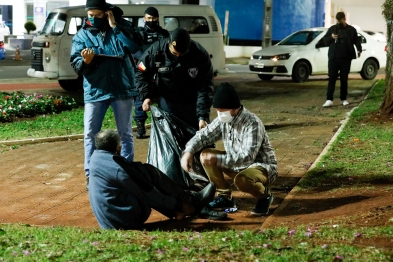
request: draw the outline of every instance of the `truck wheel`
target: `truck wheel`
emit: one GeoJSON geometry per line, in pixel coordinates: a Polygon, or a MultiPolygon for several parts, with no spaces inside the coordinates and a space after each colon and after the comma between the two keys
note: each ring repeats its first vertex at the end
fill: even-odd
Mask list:
{"type": "Polygon", "coordinates": [[[304,62],[299,62],[294,65],[292,73],[292,77],[293,81],[298,82],[304,82],[308,80],[310,74],[310,70],[308,65],[304,62]]]}
{"type": "Polygon", "coordinates": [[[366,80],[371,80],[375,78],[378,72],[378,66],[376,62],[373,60],[369,59],[364,62],[362,69],[360,73],[362,78],[366,80]]]}
{"type": "Polygon", "coordinates": [[[65,90],[71,92],[76,92],[83,89],[83,77],[78,77],[78,79],[72,80],[58,80],[60,86],[65,90]]]}
{"type": "Polygon", "coordinates": [[[275,76],[271,75],[258,74],[258,76],[261,80],[268,81],[270,80],[275,76]]]}

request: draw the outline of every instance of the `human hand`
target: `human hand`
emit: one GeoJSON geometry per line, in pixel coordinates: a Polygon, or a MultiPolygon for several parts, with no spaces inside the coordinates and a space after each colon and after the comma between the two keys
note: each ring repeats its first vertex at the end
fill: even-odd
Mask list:
{"type": "Polygon", "coordinates": [[[333,33],[332,32],[332,37],[333,39],[337,39],[338,37],[338,35],[333,33]]]}
{"type": "Polygon", "coordinates": [[[143,102],[142,107],[143,111],[150,111],[151,101],[149,98],[146,98],[143,102]]]}
{"type": "Polygon", "coordinates": [[[193,159],[193,154],[192,154],[189,152],[185,152],[182,157],[181,160],[181,165],[183,169],[187,172],[189,172],[191,170],[193,159]]]}
{"type": "Polygon", "coordinates": [[[207,122],[204,120],[199,120],[199,130],[200,130],[207,126],[207,122]]]}
{"type": "Polygon", "coordinates": [[[95,54],[93,50],[89,48],[86,48],[81,51],[81,55],[85,64],[90,64],[93,59],[95,54]]]}
{"type": "Polygon", "coordinates": [[[109,10],[104,13],[108,16],[107,17],[108,21],[111,28],[114,28],[116,25],[115,19],[112,11],[113,10],[109,10]]]}

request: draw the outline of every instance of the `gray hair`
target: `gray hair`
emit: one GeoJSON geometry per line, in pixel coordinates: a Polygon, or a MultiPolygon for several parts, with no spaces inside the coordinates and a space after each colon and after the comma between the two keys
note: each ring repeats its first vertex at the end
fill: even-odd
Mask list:
{"type": "Polygon", "coordinates": [[[116,152],[118,148],[121,144],[121,140],[119,135],[117,131],[109,129],[105,129],[107,130],[100,131],[95,137],[95,145],[97,149],[111,152],[116,153],[116,152]]]}

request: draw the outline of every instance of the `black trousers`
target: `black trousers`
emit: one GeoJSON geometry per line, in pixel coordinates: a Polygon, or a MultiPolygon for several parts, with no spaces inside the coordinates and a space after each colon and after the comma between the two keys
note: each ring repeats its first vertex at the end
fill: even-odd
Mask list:
{"type": "Polygon", "coordinates": [[[347,99],[348,87],[348,75],[350,71],[351,63],[352,59],[350,59],[331,58],[333,59],[329,59],[328,64],[328,69],[329,79],[327,93],[327,100],[332,100],[333,102],[334,97],[333,97],[335,89],[335,85],[339,74],[340,74],[340,98],[341,100],[345,100],[347,99]]]}

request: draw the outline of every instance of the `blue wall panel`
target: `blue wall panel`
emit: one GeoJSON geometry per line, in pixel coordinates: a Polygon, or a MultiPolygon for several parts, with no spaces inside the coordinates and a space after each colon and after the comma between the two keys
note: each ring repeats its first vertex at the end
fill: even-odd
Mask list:
{"type": "MultiPolygon", "coordinates": [[[[323,26],[324,22],[324,17],[325,0],[273,0],[272,37],[273,41],[281,40],[290,34],[298,30],[312,27],[323,26]]],[[[262,29],[264,13],[264,0],[215,0],[214,8],[220,20],[223,30],[225,25],[225,11],[229,10],[229,19],[228,34],[230,39],[258,41],[262,40],[262,29]]]]}
{"type": "Polygon", "coordinates": [[[262,20],[264,5],[264,0],[246,0],[242,1],[236,0],[215,0],[215,4],[214,8],[220,20],[222,28],[224,34],[225,18],[225,13],[228,9],[229,13],[228,34],[230,39],[262,40],[262,20]]]}

